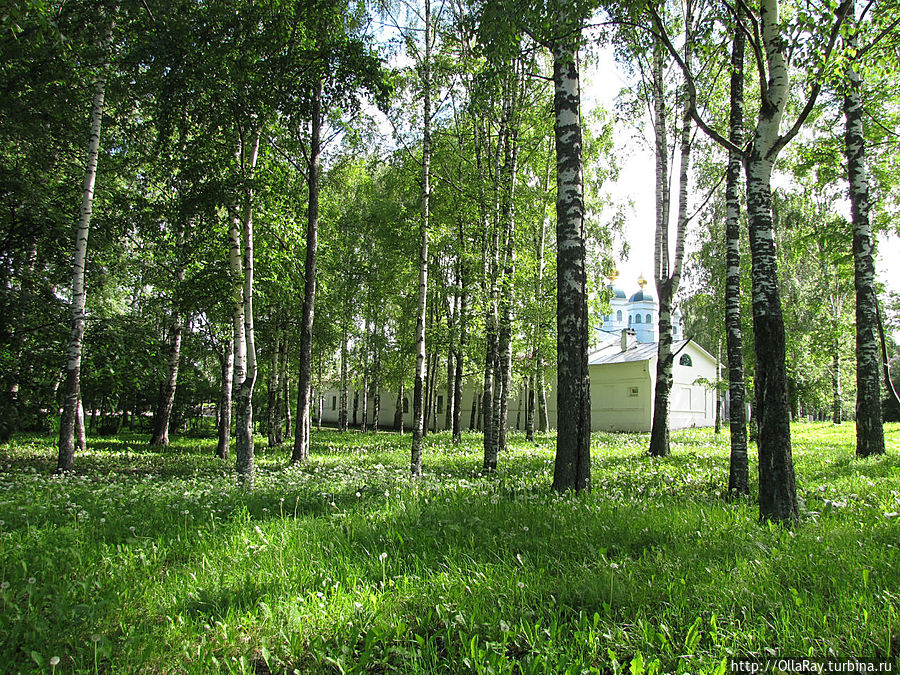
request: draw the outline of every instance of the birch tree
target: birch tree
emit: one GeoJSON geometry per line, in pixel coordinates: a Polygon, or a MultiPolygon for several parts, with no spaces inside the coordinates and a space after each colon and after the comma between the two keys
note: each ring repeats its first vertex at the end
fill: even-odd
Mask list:
{"type": "Polygon", "coordinates": [[[318,235],[319,199],[319,158],[321,147],[320,137],[322,122],[321,102],[322,90],[322,81],[318,78],[313,90],[310,126],[310,140],[307,171],[308,198],[306,248],[304,275],[304,296],[300,328],[300,367],[298,379],[298,395],[297,414],[295,420],[295,438],[292,453],[292,463],[307,460],[309,456],[311,421],[312,337],[316,288],[318,235]]]}
{"type": "Polygon", "coordinates": [[[179,223],[176,227],[175,246],[175,253],[176,259],[174,305],[170,330],[171,335],[168,347],[168,360],[167,376],[160,393],[153,423],[153,431],[149,444],[153,446],[168,446],[169,442],[168,431],[176,391],[183,333],[184,329],[184,317],[180,307],[178,295],[185,276],[185,262],[183,257],[184,237],[184,225],[179,223]]]}
{"type": "Polygon", "coordinates": [[[429,228],[430,170],[431,136],[431,75],[432,29],[431,4],[430,0],[425,0],[423,20],[424,24],[424,55],[422,66],[423,123],[421,209],[418,293],[416,334],[416,364],[413,395],[413,426],[410,468],[413,475],[417,476],[422,474],[422,456],[425,420],[424,394],[426,359],[425,324],[427,313],[429,228]]]}
{"type": "Polygon", "coordinates": [[[79,412],[79,397],[81,366],[85,325],[85,306],[86,302],[85,271],[88,238],[94,201],[94,189],[97,175],[101,128],[109,65],[109,50],[111,46],[115,16],[119,5],[115,5],[110,14],[109,22],[102,44],[104,58],[97,70],[90,116],[91,124],[87,152],[87,159],[82,188],[80,215],[76,230],[72,283],[71,334],[68,346],[63,408],[60,423],[57,465],[57,472],[72,471],[74,466],[76,418],[79,412]]]}
{"type": "Polygon", "coordinates": [[[775,232],[772,210],[772,173],[779,153],[799,132],[814,107],[823,82],[822,74],[832,52],[848,5],[846,0],[828,31],[808,98],[793,125],[781,134],[782,120],[789,101],[791,87],[789,55],[790,49],[785,26],[779,19],[779,0],[760,0],[758,16],[743,4],[739,30],[743,30],[753,45],[759,81],[760,104],[754,130],[746,148],[737,147],[703,120],[697,109],[696,83],[688,63],[681,59],[668,37],[659,15],[654,13],[655,27],[685,75],[689,90],[692,118],[707,134],[726,149],[740,153],[744,164],[752,271],[751,278],[753,305],[754,347],[756,358],[756,416],[758,428],[760,519],[790,523],[799,518],[790,434],[790,413],[785,362],[785,331],[778,281],[775,232]]]}
{"type": "Polygon", "coordinates": [[[254,239],[253,216],[253,189],[252,184],[259,153],[263,122],[255,120],[254,128],[250,129],[250,138],[240,144],[239,164],[247,184],[243,190],[241,215],[232,218],[231,263],[236,286],[233,292],[236,353],[234,382],[235,390],[235,443],[236,469],[243,488],[252,488],[255,480],[252,398],[257,376],[257,359],[254,326],[254,239]],[[243,370],[237,370],[242,360],[243,370]]]}
{"type": "Polygon", "coordinates": [[[555,123],[554,128],[557,162],[556,240],[557,244],[557,389],[558,433],[553,485],[556,490],[585,490],[590,488],[590,381],[588,367],[588,328],[584,218],[584,198],[580,109],[580,81],[576,53],[582,24],[574,3],[558,0],[552,6],[556,10],[558,35],[552,42],[555,123]]]}
{"type": "MultiPolygon", "coordinates": [[[[740,286],[741,255],[740,250],[740,208],[739,185],[741,169],[741,155],[733,149],[729,149],[725,193],[726,205],[725,232],[726,266],[725,275],[724,308],[730,404],[730,437],[729,494],[749,495],[749,467],[747,449],[747,436],[740,286]]],[[[743,31],[735,30],[732,45],[729,108],[729,140],[737,149],[743,145],[743,101],[745,38],[743,31]]]]}
{"type": "MultiPolygon", "coordinates": [[[[659,335],[654,403],[649,452],[653,456],[665,456],[669,454],[669,400],[673,382],[672,325],[672,302],[681,280],[684,254],[684,244],[688,221],[688,177],[691,149],[691,129],[690,106],[686,84],[680,94],[682,112],[679,133],[679,194],[674,257],[670,257],[669,246],[670,193],[669,188],[669,172],[667,167],[668,145],[666,138],[665,93],[663,81],[663,47],[657,40],[654,45],[653,70],[654,124],[656,143],[657,210],[654,255],[654,277],[659,301],[658,320],[659,335]]],[[[690,32],[693,20],[691,1],[687,0],[685,5],[684,62],[690,64],[693,38],[690,32]]]]}
{"type": "MultiPolygon", "coordinates": [[[[862,78],[852,61],[847,67],[843,109],[845,120],[844,144],[847,164],[853,236],[854,282],[856,297],[856,454],[861,457],[884,454],[885,446],[882,419],[876,290],[875,281],[874,239],[869,217],[870,206],[869,185],[865,162],[864,111],[861,98],[862,78]]],[[[855,52],[858,48],[855,2],[850,0],[848,46],[855,52]]]]}

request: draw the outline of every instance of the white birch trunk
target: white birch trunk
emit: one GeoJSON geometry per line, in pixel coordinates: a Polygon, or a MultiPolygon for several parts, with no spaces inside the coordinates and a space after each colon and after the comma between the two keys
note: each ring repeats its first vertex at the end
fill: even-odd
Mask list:
{"type": "Polygon", "coordinates": [[[769,78],[745,166],[747,185],[747,201],[752,269],[752,296],[756,366],[756,416],[758,427],[760,519],[776,521],[795,521],[798,517],[795,478],[791,452],[790,421],[785,360],[785,335],[777,272],[776,244],[771,202],[771,177],[774,162],[781,144],[779,129],[789,90],[789,75],[784,51],[787,46],[779,25],[777,0],[762,0],[760,17],[769,78]]]}
{"type": "MultiPolygon", "coordinates": [[[[82,189],[82,200],[78,225],[76,230],[73,272],[71,317],[72,326],[67,354],[67,360],[63,410],[61,414],[57,469],[58,473],[74,469],[74,455],[76,443],[75,430],[78,413],[80,388],[80,375],[85,325],[86,292],[85,285],[85,266],[98,162],[101,128],[108,66],[104,63],[100,68],[95,86],[91,110],[91,127],[87,153],[87,160],[82,189]]],[[[105,39],[107,47],[111,39],[112,25],[105,39]]]]}
{"type": "Polygon", "coordinates": [[[417,309],[416,342],[416,364],[413,401],[413,427],[411,451],[411,472],[415,477],[422,474],[422,456],[425,420],[424,399],[424,383],[426,363],[425,325],[427,308],[429,227],[430,170],[431,138],[431,9],[430,0],[425,0],[424,15],[424,30],[425,52],[423,67],[423,155],[422,182],[421,242],[419,256],[419,282],[417,309]]]}
{"type": "Polygon", "coordinates": [[[566,36],[557,40],[552,46],[555,93],[554,98],[554,127],[557,161],[557,297],[558,385],[557,389],[558,431],[553,486],[557,490],[590,490],[590,395],[588,361],[588,330],[584,222],[584,204],[579,74],[576,57],[576,33],[580,32],[569,15],[575,9],[568,3],[560,2],[559,28],[566,36]]]}
{"type": "MultiPolygon", "coordinates": [[[[845,152],[848,164],[849,191],[853,232],[854,280],[856,299],[856,379],[857,387],[856,410],[856,454],[861,457],[884,454],[885,448],[882,415],[880,365],[877,324],[874,241],[869,216],[869,186],[865,163],[865,147],[861,90],[862,81],[858,72],[850,66],[847,70],[847,89],[844,100],[845,128],[845,152]]],[[[849,44],[854,49],[857,45],[855,18],[851,22],[849,44]]],[[[855,10],[851,10],[851,16],[855,16],[855,10]]]]}
{"type": "MultiPolygon", "coordinates": [[[[747,446],[747,432],[740,291],[740,210],[739,187],[741,168],[741,156],[732,150],[729,155],[726,179],[726,230],[725,234],[726,268],[724,308],[730,403],[729,426],[730,436],[729,495],[749,495],[749,466],[747,446]]],[[[733,40],[731,67],[729,140],[736,148],[743,145],[743,69],[745,50],[745,35],[737,26],[733,40]]]]}
{"type": "MultiPolygon", "coordinates": [[[[257,375],[253,306],[254,274],[253,188],[251,187],[246,190],[241,227],[243,250],[242,270],[243,274],[242,298],[243,302],[243,344],[246,356],[243,380],[235,382],[237,386],[235,422],[235,443],[236,468],[243,488],[249,489],[253,488],[255,477],[252,398],[257,375]]],[[[245,178],[252,179],[258,156],[261,133],[261,125],[254,131],[249,154],[245,161],[245,178]]]]}

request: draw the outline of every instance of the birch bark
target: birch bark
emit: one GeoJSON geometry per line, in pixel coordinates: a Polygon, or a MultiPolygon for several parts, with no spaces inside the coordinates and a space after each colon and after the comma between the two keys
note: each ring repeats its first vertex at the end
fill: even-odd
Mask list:
{"type": "Polygon", "coordinates": [[[218,436],[216,454],[220,459],[227,460],[229,452],[230,440],[230,431],[232,416],[232,396],[233,374],[235,356],[234,341],[233,335],[226,340],[225,351],[222,361],[222,388],[220,396],[218,423],[218,436]]]}
{"type": "Polygon", "coordinates": [[[576,58],[576,32],[568,16],[574,9],[570,3],[560,2],[560,28],[566,33],[552,44],[554,88],[554,131],[557,161],[557,327],[558,331],[557,388],[558,432],[553,484],[557,491],[590,489],[590,395],[587,353],[588,337],[584,223],[584,205],[579,74],[576,58]]]}
{"type": "Polygon", "coordinates": [[[501,387],[497,432],[497,454],[505,452],[509,425],[509,398],[512,387],[512,321],[511,312],[513,289],[515,218],[515,187],[517,175],[518,135],[517,100],[519,96],[519,82],[517,70],[514,64],[511,84],[507,87],[508,109],[508,132],[504,152],[504,163],[502,181],[501,219],[504,227],[503,238],[504,244],[503,265],[499,295],[498,371],[501,387]]]}
{"type": "MultiPolygon", "coordinates": [[[[88,238],[92,213],[94,190],[98,166],[98,159],[108,65],[108,60],[100,66],[95,84],[91,110],[91,124],[85,173],[82,188],[82,200],[78,225],[76,231],[73,270],[71,322],[72,326],[67,354],[67,361],[63,408],[61,416],[58,449],[57,472],[73,471],[76,442],[75,428],[79,405],[81,365],[85,324],[86,291],[85,286],[85,268],[88,238]]],[[[111,23],[104,40],[104,50],[108,53],[113,27],[111,23]]],[[[117,12],[118,6],[112,12],[117,12]]]]}
{"type": "Polygon", "coordinates": [[[168,430],[176,392],[184,324],[184,318],[178,306],[178,295],[185,276],[185,264],[181,252],[184,245],[184,225],[178,225],[176,232],[176,255],[178,259],[176,268],[174,308],[168,359],[167,379],[161,392],[154,417],[154,428],[149,445],[154,446],[169,446],[168,430]]]}
{"type": "Polygon", "coordinates": [[[291,462],[297,463],[307,460],[309,456],[311,420],[312,336],[316,288],[319,203],[319,172],[320,152],[322,79],[318,79],[313,93],[310,132],[310,150],[308,166],[308,196],[306,250],[304,273],[304,300],[301,320],[299,354],[298,399],[295,423],[295,436],[291,462]]]}
{"type": "MultiPolygon", "coordinates": [[[[844,99],[845,131],[845,152],[847,159],[853,235],[854,279],[856,298],[856,373],[857,390],[856,407],[856,455],[862,457],[884,454],[885,447],[882,417],[879,347],[878,343],[874,253],[874,240],[869,219],[869,186],[865,163],[865,147],[863,117],[864,111],[861,99],[862,78],[852,66],[847,68],[847,89],[844,99]]],[[[851,9],[848,20],[851,24],[848,45],[857,48],[855,9],[851,9]]]]}
{"type": "Polygon", "coordinates": [[[273,368],[277,370],[277,377],[275,378],[276,388],[276,392],[273,419],[274,427],[274,440],[276,445],[282,445],[284,438],[282,420],[282,410],[286,402],[283,396],[287,374],[285,367],[288,334],[286,321],[282,321],[277,330],[280,338],[277,342],[278,350],[275,358],[278,360],[273,361],[273,368]]]}
{"type": "Polygon", "coordinates": [[[270,369],[267,391],[267,417],[266,421],[267,431],[267,442],[269,447],[274,447],[276,444],[275,436],[276,422],[276,412],[278,408],[278,393],[280,389],[279,374],[278,370],[280,351],[280,331],[275,322],[273,320],[274,330],[274,345],[271,350],[270,369]]]}
{"type": "MultiPolygon", "coordinates": [[[[656,225],[654,255],[654,279],[659,301],[658,327],[659,333],[653,415],[649,449],[650,455],[662,457],[669,454],[668,412],[672,378],[671,349],[672,340],[671,327],[671,285],[669,251],[669,221],[670,201],[666,110],[663,76],[663,49],[658,40],[654,42],[652,77],[653,83],[654,113],[656,204],[656,225]]],[[[685,158],[685,148],[682,142],[682,163],[685,158]]],[[[681,207],[679,213],[679,230],[681,226],[681,207]]],[[[683,170],[681,176],[687,176],[683,170]]]]}
{"type": "Polygon", "coordinates": [[[759,506],[761,520],[793,521],[798,518],[795,479],[792,459],[790,429],[791,416],[787,389],[784,324],[777,273],[776,245],[771,200],[771,179],[773,164],[782,145],[779,130],[789,91],[789,76],[785,55],[786,43],[780,32],[777,0],[761,0],[760,20],[769,76],[745,165],[749,234],[752,268],[752,297],[755,353],[756,357],[756,409],[758,429],[759,469],[759,506]]]}
{"type": "MultiPolygon", "coordinates": [[[[730,437],[729,494],[749,495],[749,467],[747,445],[747,432],[740,295],[740,206],[739,185],[741,169],[741,155],[730,149],[726,177],[726,221],[725,230],[726,270],[724,300],[724,308],[729,385],[730,411],[729,421],[730,437]]],[[[733,40],[731,62],[729,139],[736,148],[743,144],[743,69],[745,50],[745,34],[737,27],[733,40]]]]}
{"type": "MultiPolygon", "coordinates": [[[[246,188],[241,226],[241,241],[243,248],[242,271],[243,275],[242,298],[242,313],[243,323],[242,340],[246,361],[242,381],[236,377],[235,443],[236,469],[242,486],[247,489],[252,489],[255,478],[252,397],[257,375],[253,306],[254,274],[253,187],[246,188]]],[[[252,180],[257,161],[261,135],[261,125],[254,130],[248,156],[245,161],[245,177],[252,180]]]]}
{"type": "Polygon", "coordinates": [[[453,398],[452,440],[455,445],[461,441],[461,412],[463,381],[463,370],[468,316],[467,299],[467,280],[465,256],[465,240],[462,222],[460,220],[459,231],[459,251],[460,259],[459,264],[458,281],[460,289],[459,296],[459,319],[458,323],[459,329],[456,347],[453,398]]]}
{"type": "Polygon", "coordinates": [[[431,0],[424,0],[424,30],[425,52],[423,67],[423,146],[420,238],[419,267],[418,311],[416,330],[416,365],[413,400],[413,426],[410,467],[412,475],[419,476],[422,472],[422,456],[424,432],[424,386],[426,349],[425,338],[425,329],[428,280],[429,214],[430,180],[431,128],[431,0]]]}

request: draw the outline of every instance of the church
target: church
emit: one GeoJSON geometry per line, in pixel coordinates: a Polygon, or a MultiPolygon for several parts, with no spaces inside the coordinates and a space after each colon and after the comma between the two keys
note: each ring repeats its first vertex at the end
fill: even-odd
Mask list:
{"type": "MultiPolygon", "coordinates": [[[[658,342],[658,304],[649,291],[645,290],[647,283],[642,277],[637,280],[639,288],[630,297],[610,279],[611,309],[594,328],[593,347],[588,355],[591,392],[591,428],[596,431],[649,432],[652,425],[658,342]]],[[[684,338],[681,313],[676,309],[673,313],[673,387],[670,397],[670,429],[711,426],[715,423],[715,394],[711,386],[717,379],[717,360],[692,340],[684,338]]],[[[482,407],[475,399],[480,397],[483,372],[466,375],[463,389],[461,417],[463,428],[468,429],[474,405],[476,412],[482,407]]],[[[509,400],[509,426],[513,429],[525,429],[523,382],[515,382],[509,400]]],[[[382,391],[378,428],[392,428],[395,420],[396,392],[382,391]]],[[[334,387],[324,392],[323,422],[330,424],[338,424],[340,392],[334,387]]],[[[434,423],[429,428],[443,429],[445,425],[445,407],[448,395],[439,385],[435,395],[434,423]]],[[[555,375],[548,373],[547,407],[551,426],[555,428],[557,421],[555,375]]],[[[411,390],[403,400],[403,423],[408,430],[412,425],[411,390]]],[[[370,397],[368,409],[371,416],[372,406],[370,397]]]]}

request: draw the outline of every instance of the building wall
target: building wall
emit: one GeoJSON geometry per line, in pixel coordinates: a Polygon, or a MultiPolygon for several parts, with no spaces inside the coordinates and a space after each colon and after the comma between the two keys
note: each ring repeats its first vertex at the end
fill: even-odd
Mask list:
{"type": "Polygon", "coordinates": [[[711,383],[716,381],[716,370],[715,359],[691,341],[675,359],[673,366],[673,389],[670,401],[670,428],[677,428],[713,426],[715,422],[715,392],[710,388],[696,383],[698,378],[703,378],[711,383]],[[691,366],[680,365],[680,361],[683,355],[688,355],[692,362],[691,366]]]}
{"type": "MultiPolygon", "coordinates": [[[[656,356],[650,360],[590,366],[591,390],[591,430],[645,432],[651,429],[656,369],[656,356]]],[[[699,377],[713,383],[716,378],[715,360],[691,341],[678,355],[673,366],[673,388],[670,399],[670,428],[713,426],[715,419],[715,396],[712,390],[695,382],[699,377]],[[686,354],[691,358],[692,366],[680,365],[680,358],[686,354]]],[[[464,431],[469,430],[474,398],[479,397],[477,409],[481,408],[480,396],[483,376],[478,372],[465,378],[462,396],[461,426],[464,431]]],[[[526,418],[524,393],[519,379],[514,385],[509,402],[509,428],[524,430],[526,418]]],[[[393,429],[397,391],[382,390],[378,428],[393,429]]],[[[340,391],[336,389],[325,390],[324,423],[332,425],[338,424],[340,409],[340,391]]],[[[557,426],[555,378],[549,376],[547,386],[548,415],[553,429],[557,426]]],[[[443,405],[435,426],[439,430],[445,429],[447,392],[439,389],[435,395],[443,397],[443,405]]],[[[406,430],[412,427],[412,389],[403,392],[409,406],[403,417],[406,430]]],[[[349,421],[352,425],[353,394],[351,390],[348,402],[349,421]]],[[[371,425],[373,403],[370,394],[368,410],[371,425]]],[[[361,402],[356,422],[361,423],[361,402]]],[[[317,409],[314,405],[314,425],[317,409]]]]}

